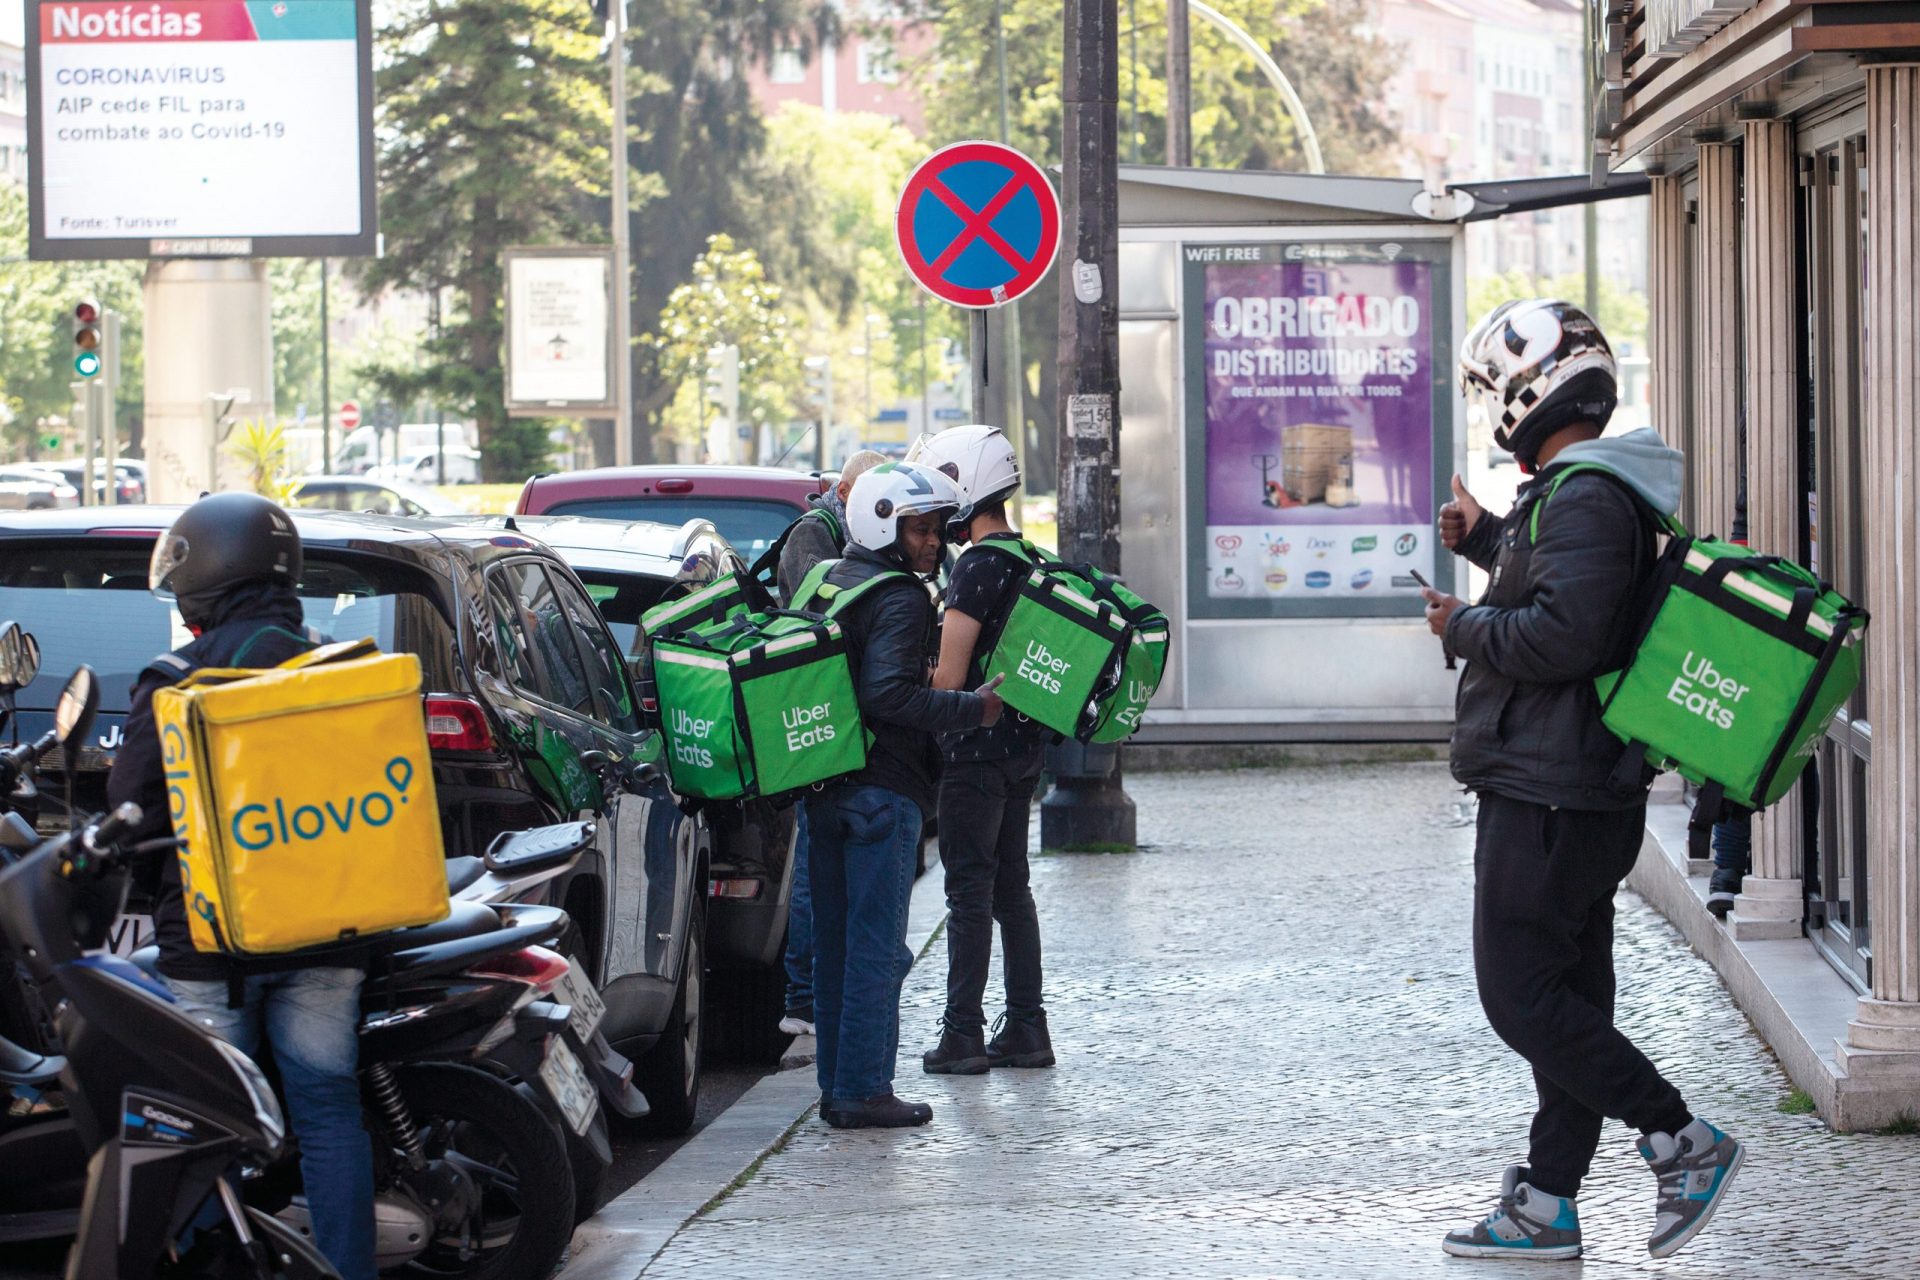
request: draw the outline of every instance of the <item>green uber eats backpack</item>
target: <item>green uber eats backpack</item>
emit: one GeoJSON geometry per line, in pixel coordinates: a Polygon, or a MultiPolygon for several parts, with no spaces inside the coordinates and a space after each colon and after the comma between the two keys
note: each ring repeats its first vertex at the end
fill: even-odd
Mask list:
{"type": "Polygon", "coordinates": [[[725,801],[780,796],[860,770],[865,764],[867,739],[857,705],[844,634],[837,623],[817,615],[771,609],[753,585],[729,574],[691,595],[655,606],[643,616],[669,780],[678,794],[696,801],[725,801]]]}
{"type": "Polygon", "coordinates": [[[1117,742],[1132,735],[1164,676],[1171,631],[1165,614],[1110,575],[1086,565],[1070,565],[1023,539],[996,538],[977,544],[979,549],[1008,555],[1029,567],[1012,606],[992,640],[985,664],[986,677],[1005,676],[999,692],[1009,707],[1056,732],[1086,742],[1117,742]]]}
{"type": "MultiPolygon", "coordinates": [[[[1690,827],[1691,856],[1706,858],[1712,825],[1731,811],[1756,811],[1785,796],[1861,679],[1857,639],[1869,615],[1798,564],[1709,536],[1696,538],[1672,517],[1657,516],[1670,541],[1653,570],[1632,652],[1624,667],[1595,681],[1604,725],[1627,745],[1615,778],[1639,777],[1643,763],[1677,773],[1701,788],[1690,827]]],[[[1579,463],[1560,474],[1534,507],[1531,526],[1536,540],[1541,510],[1565,480],[1584,469],[1606,473],[1606,468],[1579,463]]]]}

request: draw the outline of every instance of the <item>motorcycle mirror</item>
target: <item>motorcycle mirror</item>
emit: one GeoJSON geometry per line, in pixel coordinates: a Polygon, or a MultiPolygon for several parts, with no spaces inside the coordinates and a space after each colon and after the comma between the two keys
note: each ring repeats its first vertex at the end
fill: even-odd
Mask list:
{"type": "Polygon", "coordinates": [[[9,622],[0,631],[0,690],[13,690],[23,687],[31,680],[19,678],[26,656],[22,633],[17,623],[9,622]]]}
{"type": "Polygon", "coordinates": [[[56,732],[63,749],[84,738],[91,728],[99,707],[99,688],[93,670],[84,664],[72,675],[57,701],[54,716],[56,732]]]}
{"type": "Polygon", "coordinates": [[[38,642],[33,634],[22,632],[22,643],[25,656],[23,665],[24,677],[21,681],[21,687],[31,683],[38,675],[41,665],[41,650],[38,642]]]}

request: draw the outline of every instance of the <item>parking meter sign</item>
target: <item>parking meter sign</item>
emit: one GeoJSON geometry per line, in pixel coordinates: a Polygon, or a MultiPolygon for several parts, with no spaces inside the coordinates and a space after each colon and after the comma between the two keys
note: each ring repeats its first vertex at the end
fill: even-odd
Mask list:
{"type": "Polygon", "coordinates": [[[910,273],[932,296],[963,308],[986,309],[1010,304],[1036,286],[1050,269],[1059,249],[1061,218],[1058,197],[1042,169],[1022,153],[996,143],[969,140],[940,149],[920,164],[907,179],[896,213],[896,240],[910,273]]]}

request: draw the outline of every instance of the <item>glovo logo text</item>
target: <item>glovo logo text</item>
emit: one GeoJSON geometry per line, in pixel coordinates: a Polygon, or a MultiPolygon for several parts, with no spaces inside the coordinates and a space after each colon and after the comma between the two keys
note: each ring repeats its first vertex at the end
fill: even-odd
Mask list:
{"type": "Polygon", "coordinates": [[[358,828],[386,826],[409,800],[407,793],[416,769],[407,757],[393,757],[382,770],[389,788],[375,787],[359,794],[348,794],[290,807],[284,798],[276,798],[270,806],[256,802],[241,806],[229,819],[229,834],[239,846],[253,852],[319,839],[330,833],[346,836],[358,828]]]}
{"type": "Polygon", "coordinates": [[[791,707],[782,713],[782,721],[785,732],[786,749],[791,753],[833,741],[836,736],[835,727],[829,722],[831,702],[816,705],[791,707]]]}
{"type": "Polygon", "coordinates": [[[1050,693],[1059,694],[1062,690],[1061,678],[1070,671],[1072,663],[1052,653],[1042,641],[1030,640],[1016,669],[1016,676],[1050,693]]]}
{"type": "Polygon", "coordinates": [[[712,752],[699,743],[710,738],[717,721],[693,716],[680,707],[673,711],[671,722],[674,756],[678,762],[701,768],[712,768],[715,762],[712,752]]]}
{"type": "Polygon", "coordinates": [[[1731,730],[1735,721],[1734,706],[1750,691],[1750,687],[1719,671],[1708,657],[1689,651],[1682,663],[1682,674],[1675,679],[1669,689],[1668,700],[1724,730],[1731,730]]]}

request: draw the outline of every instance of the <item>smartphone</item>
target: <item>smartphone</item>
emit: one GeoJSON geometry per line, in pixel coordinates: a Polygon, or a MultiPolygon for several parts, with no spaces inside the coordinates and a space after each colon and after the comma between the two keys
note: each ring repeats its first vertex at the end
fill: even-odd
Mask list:
{"type": "Polygon", "coordinates": [[[1409,570],[1409,574],[1420,587],[1428,589],[1432,589],[1430,583],[1416,570],[1409,570]]]}

